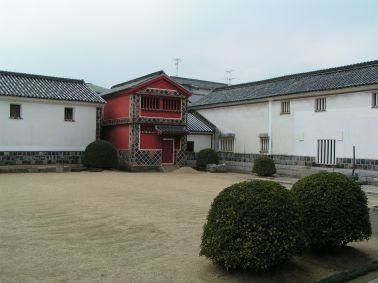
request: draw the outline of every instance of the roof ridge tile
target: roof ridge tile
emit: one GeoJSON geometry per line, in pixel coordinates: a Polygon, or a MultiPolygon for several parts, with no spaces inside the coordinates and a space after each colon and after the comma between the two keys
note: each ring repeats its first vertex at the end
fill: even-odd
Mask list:
{"type": "Polygon", "coordinates": [[[374,66],[378,65],[378,60],[374,60],[372,61],[368,61],[360,63],[346,65],[342,66],[316,70],[312,71],[298,73],[280,76],[267,79],[250,82],[238,84],[222,87],[217,88],[213,91],[216,91],[241,87],[253,85],[278,81],[287,80],[287,79],[303,77],[311,75],[320,75],[334,73],[356,69],[364,68],[370,66],[374,66]]]}
{"type": "Polygon", "coordinates": [[[0,75],[5,75],[23,77],[27,78],[25,77],[33,78],[50,80],[61,81],[68,81],[80,83],[84,83],[84,80],[82,79],[75,79],[62,77],[52,76],[41,75],[37,74],[25,73],[8,71],[0,70],[0,75]]]}

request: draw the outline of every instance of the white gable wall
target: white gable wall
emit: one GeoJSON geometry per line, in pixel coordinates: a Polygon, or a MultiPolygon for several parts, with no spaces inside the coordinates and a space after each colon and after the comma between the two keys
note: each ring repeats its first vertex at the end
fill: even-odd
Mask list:
{"type": "Polygon", "coordinates": [[[25,100],[0,98],[0,151],[83,151],[88,144],[96,139],[96,105],[83,103],[55,102],[36,100],[25,100]],[[10,103],[21,104],[22,120],[9,119],[9,107],[10,103]],[[64,107],[72,107],[74,110],[74,116],[75,122],[68,122],[64,121],[64,107]]]}
{"type": "Polygon", "coordinates": [[[267,102],[260,103],[234,106],[232,106],[197,110],[197,111],[212,123],[224,134],[232,133],[235,134],[234,147],[234,152],[239,153],[258,153],[260,150],[259,134],[264,133],[268,133],[269,127],[268,116],[269,114],[267,102]]]}
{"type": "MultiPolygon", "coordinates": [[[[317,156],[317,139],[336,139],[336,157],[341,158],[352,157],[352,147],[356,144],[356,158],[373,159],[378,159],[378,108],[372,108],[372,91],[331,95],[327,95],[327,110],[323,112],[314,112],[315,97],[298,98],[290,100],[291,108],[291,114],[281,115],[281,100],[272,101],[271,120],[272,154],[282,155],[317,156]]],[[[268,133],[269,127],[269,102],[198,110],[204,117],[217,126],[222,133],[235,133],[235,153],[259,153],[260,147],[259,133],[268,133]]]]}

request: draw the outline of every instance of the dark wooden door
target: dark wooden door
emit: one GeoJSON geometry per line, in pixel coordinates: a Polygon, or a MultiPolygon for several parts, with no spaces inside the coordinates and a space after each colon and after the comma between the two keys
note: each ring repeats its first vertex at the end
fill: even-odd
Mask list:
{"type": "Polygon", "coordinates": [[[163,139],[162,142],[162,163],[165,164],[174,164],[174,140],[172,139],[163,139]]]}

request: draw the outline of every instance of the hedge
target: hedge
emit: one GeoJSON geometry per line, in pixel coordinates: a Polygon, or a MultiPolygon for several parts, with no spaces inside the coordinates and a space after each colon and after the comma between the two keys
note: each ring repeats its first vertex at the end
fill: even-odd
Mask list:
{"type": "Polygon", "coordinates": [[[288,190],[276,182],[257,180],[235,184],[223,190],[214,200],[209,211],[203,233],[200,254],[223,266],[228,270],[237,269],[245,269],[257,271],[266,270],[273,266],[281,263],[300,253],[304,246],[304,237],[302,223],[300,217],[300,212],[288,190]]]}
{"type": "Polygon", "coordinates": [[[219,162],[219,158],[217,152],[209,148],[210,149],[204,149],[199,152],[196,159],[196,166],[198,170],[205,170],[207,165],[210,164],[218,164],[219,162]]]}
{"type": "Polygon", "coordinates": [[[371,227],[366,195],[358,184],[354,181],[340,173],[319,173],[303,178],[293,185],[291,192],[300,206],[303,216],[305,226],[305,232],[311,248],[316,249],[332,248],[343,246],[350,242],[366,240],[371,236],[371,227]]]}
{"type": "Polygon", "coordinates": [[[272,176],[276,173],[276,169],[274,161],[270,157],[266,156],[259,156],[254,162],[252,172],[260,176],[272,176]]]}
{"type": "Polygon", "coordinates": [[[98,140],[89,144],[86,148],[84,154],[83,163],[86,167],[93,168],[98,168],[107,169],[116,167],[118,163],[118,157],[117,152],[114,146],[110,143],[106,141],[102,140],[98,140]]]}

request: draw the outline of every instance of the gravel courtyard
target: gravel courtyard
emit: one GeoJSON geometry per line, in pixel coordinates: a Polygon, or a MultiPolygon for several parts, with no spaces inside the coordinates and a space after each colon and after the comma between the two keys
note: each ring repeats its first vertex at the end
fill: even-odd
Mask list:
{"type": "Polygon", "coordinates": [[[265,282],[310,282],[340,270],[361,264],[378,257],[378,241],[376,237],[367,243],[352,244],[353,248],[346,248],[339,256],[335,264],[333,256],[304,256],[267,274],[228,274],[212,264],[206,259],[198,256],[202,229],[210,204],[219,191],[230,184],[251,178],[251,175],[229,173],[225,174],[195,173],[132,173],[107,171],[95,173],[84,172],[78,173],[0,174],[0,282],[27,281],[45,280],[50,281],[70,280],[89,281],[165,282],[238,282],[242,281],[265,282]]]}

